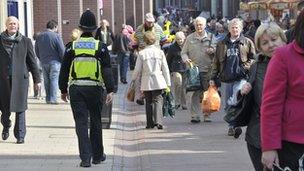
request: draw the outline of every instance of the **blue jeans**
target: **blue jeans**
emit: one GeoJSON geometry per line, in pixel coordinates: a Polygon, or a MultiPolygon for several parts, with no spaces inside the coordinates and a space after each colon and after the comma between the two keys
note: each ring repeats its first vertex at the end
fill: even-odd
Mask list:
{"type": "Polygon", "coordinates": [[[125,81],[127,77],[127,73],[129,65],[129,60],[130,54],[120,53],[119,52],[118,57],[120,64],[120,79],[122,80],[124,79],[125,81]]]}
{"type": "Polygon", "coordinates": [[[48,64],[42,64],[42,69],[43,73],[45,90],[46,94],[46,102],[49,103],[56,103],[57,101],[57,92],[59,88],[58,87],[58,82],[59,74],[61,66],[61,63],[57,61],[52,61],[48,64]]]}

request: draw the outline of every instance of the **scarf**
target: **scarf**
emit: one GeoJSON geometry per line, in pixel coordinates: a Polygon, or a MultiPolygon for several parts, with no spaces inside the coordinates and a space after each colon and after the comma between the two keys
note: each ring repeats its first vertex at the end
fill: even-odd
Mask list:
{"type": "Polygon", "coordinates": [[[9,72],[9,76],[12,76],[12,51],[14,47],[15,43],[17,43],[21,41],[22,37],[21,33],[17,32],[15,35],[11,36],[6,32],[8,31],[5,31],[0,34],[0,39],[2,42],[4,48],[7,52],[9,55],[10,59],[10,63],[8,67],[9,72]]]}
{"type": "Polygon", "coordinates": [[[6,32],[8,31],[5,31],[1,33],[0,38],[4,47],[7,52],[7,53],[11,55],[12,49],[13,48],[15,43],[17,43],[21,41],[22,37],[21,33],[17,32],[15,35],[11,36],[6,32]]]}

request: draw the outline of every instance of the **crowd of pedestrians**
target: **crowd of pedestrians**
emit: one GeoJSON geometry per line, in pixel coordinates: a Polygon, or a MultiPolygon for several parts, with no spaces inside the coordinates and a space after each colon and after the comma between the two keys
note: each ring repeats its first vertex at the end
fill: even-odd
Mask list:
{"type": "MultiPolygon", "coordinates": [[[[19,23],[16,17],[8,17],[6,24],[6,31],[1,33],[0,41],[0,68],[0,97],[2,132],[2,139],[6,140],[9,136],[9,130],[11,126],[10,113],[16,111],[16,121],[14,129],[14,134],[19,144],[24,142],[26,128],[25,119],[25,111],[27,107],[27,93],[29,77],[29,70],[32,74],[35,90],[39,90],[41,79],[38,64],[41,65],[46,96],[45,100],[46,104],[58,104],[57,93],[60,88],[61,99],[66,102],[70,100],[76,127],[76,133],[78,138],[81,167],[90,167],[91,163],[98,164],[106,159],[103,146],[100,116],[103,103],[110,103],[112,99],[114,82],[111,70],[111,62],[110,53],[117,55],[120,71],[119,77],[122,84],[135,84],[135,95],[134,102],[140,105],[145,105],[146,113],[146,129],[165,129],[162,120],[163,94],[171,91],[175,100],[174,110],[180,109],[189,113],[189,121],[193,124],[199,124],[202,118],[203,122],[212,122],[211,113],[204,112],[201,105],[204,93],[210,86],[215,87],[220,95],[224,95],[223,107],[225,114],[232,107],[238,108],[238,104],[243,102],[244,96],[251,109],[246,114],[249,119],[246,125],[246,139],[248,152],[255,170],[271,169],[281,167],[288,167],[294,170],[298,168],[304,155],[304,118],[301,114],[304,98],[303,92],[304,80],[303,60],[304,48],[304,13],[303,9],[304,1],[297,5],[299,12],[295,25],[286,31],[273,21],[266,21],[243,19],[237,17],[230,20],[215,18],[207,19],[201,16],[192,19],[187,13],[175,10],[161,10],[157,18],[151,13],[145,14],[144,22],[136,28],[123,24],[121,30],[115,35],[111,30],[107,20],[102,19],[98,29],[94,14],[88,10],[84,12],[79,21],[79,29],[73,30],[70,41],[65,47],[58,33],[57,22],[52,20],[47,23],[46,30],[37,35],[34,49],[31,40],[24,37],[18,31],[19,23]],[[200,86],[187,91],[186,87],[189,81],[188,70],[194,66],[198,68],[197,78],[200,86]],[[131,80],[127,80],[127,74],[132,60],[135,66],[131,80]],[[101,101],[102,91],[106,91],[107,97],[105,102],[101,101]],[[88,134],[88,119],[89,119],[90,132],[88,134]]],[[[227,135],[237,138],[242,134],[242,125],[233,120],[228,123],[227,135]]]]}

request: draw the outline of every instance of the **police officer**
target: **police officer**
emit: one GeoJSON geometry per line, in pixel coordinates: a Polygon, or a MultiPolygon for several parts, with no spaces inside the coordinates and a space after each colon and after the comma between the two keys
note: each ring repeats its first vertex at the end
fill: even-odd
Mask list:
{"type": "Polygon", "coordinates": [[[67,46],[62,65],[59,78],[59,85],[61,92],[61,99],[67,103],[69,97],[72,110],[76,128],[76,132],[78,139],[80,158],[81,158],[80,167],[91,167],[91,158],[93,164],[99,164],[107,158],[104,152],[102,134],[101,114],[102,106],[102,96],[104,84],[106,88],[107,94],[106,103],[110,103],[112,101],[113,87],[113,81],[109,53],[106,45],[94,39],[92,32],[97,28],[95,16],[90,10],[87,10],[81,15],[79,27],[83,32],[79,40],[74,41],[67,46]],[[90,135],[88,135],[88,116],[90,119],[90,135]]]}

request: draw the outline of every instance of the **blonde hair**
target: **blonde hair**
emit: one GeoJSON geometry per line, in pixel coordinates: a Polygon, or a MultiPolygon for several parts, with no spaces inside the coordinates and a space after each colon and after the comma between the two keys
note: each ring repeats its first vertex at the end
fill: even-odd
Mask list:
{"type": "Polygon", "coordinates": [[[82,31],[76,28],[72,30],[70,37],[72,41],[78,40],[80,37],[82,33],[82,31]]]}
{"type": "Polygon", "coordinates": [[[230,29],[233,25],[238,25],[241,29],[242,31],[243,27],[243,21],[242,20],[238,18],[236,18],[232,19],[230,22],[229,20],[228,27],[229,31],[230,29]]]}
{"type": "Polygon", "coordinates": [[[264,23],[260,25],[256,31],[255,38],[255,44],[258,51],[261,51],[261,48],[260,39],[264,33],[268,34],[268,35],[272,34],[278,36],[286,43],[287,41],[287,39],[282,29],[274,22],[269,22],[271,23],[264,23]]]}
{"type": "Polygon", "coordinates": [[[144,33],[144,37],[142,38],[144,38],[144,42],[148,45],[151,45],[155,43],[156,42],[156,38],[155,33],[151,31],[148,31],[144,33]]]}

